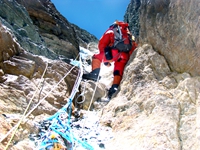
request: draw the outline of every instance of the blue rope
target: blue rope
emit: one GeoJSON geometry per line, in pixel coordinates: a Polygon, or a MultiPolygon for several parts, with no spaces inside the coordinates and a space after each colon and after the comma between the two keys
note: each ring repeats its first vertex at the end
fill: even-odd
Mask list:
{"type": "Polygon", "coordinates": [[[39,149],[39,150],[43,150],[49,147],[51,147],[49,148],[53,147],[54,143],[57,143],[59,141],[55,139],[44,139],[46,140],[42,141],[41,145],[39,149]]]}
{"type": "MultiPolygon", "coordinates": [[[[52,132],[53,131],[61,136],[67,140],[71,146],[71,149],[68,150],[72,150],[73,148],[73,142],[76,141],[82,145],[82,146],[88,150],[94,150],[94,148],[86,142],[84,141],[82,141],[74,137],[70,132],[71,128],[69,124],[70,124],[71,114],[72,107],[71,109],[71,107],[73,98],[75,95],[77,91],[77,89],[74,89],[76,90],[72,93],[71,94],[68,103],[64,106],[56,113],[52,116],[47,119],[48,121],[52,121],[53,122],[50,126],[49,128],[52,132]],[[69,108],[68,118],[68,122],[67,123],[65,119],[64,121],[60,119],[60,115],[64,113],[66,114],[67,112],[67,108],[69,108]]],[[[41,148],[44,148],[49,146],[53,146],[54,143],[59,141],[49,139],[51,138],[45,137],[44,136],[45,141],[44,139],[42,143],[41,142],[41,147],[40,150],[42,150],[41,148]]],[[[80,83],[81,79],[81,78],[79,78],[78,80],[80,83]]],[[[81,77],[82,75],[82,71],[80,75],[81,77]]],[[[78,88],[79,84],[77,87],[74,88],[78,88]]],[[[82,64],[79,65],[79,66],[80,67],[82,64]]]]}
{"type": "Polygon", "coordinates": [[[74,137],[70,132],[71,128],[68,123],[63,123],[62,119],[61,121],[59,117],[59,116],[61,113],[61,111],[60,111],[56,113],[57,114],[53,116],[55,117],[51,117],[49,118],[52,122],[53,120],[52,126],[51,124],[49,128],[56,133],[60,135],[67,140],[70,144],[71,145],[73,145],[74,140],[81,144],[83,147],[89,150],[94,150],[94,148],[86,142],[84,141],[82,141],[74,137]],[[62,132],[60,131],[58,130],[62,130],[62,132]]]}
{"type": "Polygon", "coordinates": [[[69,140],[71,144],[72,140],[71,141],[72,138],[83,146],[85,148],[89,150],[94,150],[94,148],[86,142],[84,141],[82,141],[74,137],[75,136],[72,137],[72,134],[70,137],[70,133],[66,134],[65,132],[65,134],[57,130],[58,129],[51,128],[52,130],[60,135],[64,138],[68,140],[68,142],[69,140]]]}

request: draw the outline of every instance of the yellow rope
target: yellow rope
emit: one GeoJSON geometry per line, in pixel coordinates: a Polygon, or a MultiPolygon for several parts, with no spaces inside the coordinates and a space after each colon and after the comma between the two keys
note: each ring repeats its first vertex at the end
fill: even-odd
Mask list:
{"type": "MultiPolygon", "coordinates": [[[[14,130],[12,135],[5,148],[4,149],[4,150],[8,150],[7,149],[11,142],[19,126],[25,117],[25,115],[29,108],[31,103],[32,103],[33,99],[35,96],[38,90],[38,88],[37,89],[29,102],[29,103],[24,112],[21,119],[20,120],[17,124],[13,129],[14,130]]],[[[46,67],[41,77],[40,83],[39,83],[38,87],[39,87],[42,82],[42,80],[45,74],[48,67],[48,62],[46,66],[46,67]]],[[[4,138],[5,140],[5,136],[2,140],[1,138],[1,142],[4,138]]]]}
{"type": "MultiPolygon", "coordinates": [[[[66,79],[67,74],[68,76],[69,74],[76,66],[73,66],[57,84],[48,92],[44,98],[39,101],[33,109],[26,114],[26,113],[28,110],[32,101],[35,96],[35,95],[39,89],[40,88],[36,88],[38,89],[36,90],[28,105],[22,116],[22,117],[18,123],[2,138],[1,138],[0,142],[2,142],[9,134],[13,132],[13,133],[9,141],[4,149],[4,150],[8,150],[7,149],[9,146],[18,128],[22,121],[30,115],[41,103],[41,102],[45,100],[48,95],[49,97],[49,95],[61,82],[65,77],[66,79]]],[[[41,78],[42,79],[45,73],[48,66],[48,63],[45,69],[41,78]]],[[[90,109],[92,102],[92,101],[94,97],[95,92],[94,91],[89,108],[90,109]]],[[[38,87],[39,87],[42,82],[42,81],[40,82],[38,87]]],[[[97,83],[95,89],[96,92],[97,85],[97,83]]],[[[77,59],[79,55],[78,55],[75,60],[77,59]]]]}
{"type": "MultiPolygon", "coordinates": [[[[30,112],[29,110],[29,114],[28,112],[24,118],[23,116],[19,123],[13,127],[0,141],[1,143],[13,130],[18,128],[18,127],[23,119],[28,117],[41,103],[45,100],[48,95],[49,97],[49,95],[61,82],[65,77],[66,79],[67,74],[68,76],[69,74],[76,66],[73,66],[65,75],[51,90],[47,93],[43,99],[42,98],[30,112]]],[[[10,140],[6,147],[7,148],[3,150],[6,150],[7,149],[9,144],[10,144],[11,140],[10,140]]],[[[76,60],[78,57],[77,55],[76,60]]],[[[16,132],[16,129],[15,131],[14,133],[16,132]]],[[[13,133],[13,137],[14,135],[13,133]]],[[[25,113],[24,114],[25,116],[25,113]]]]}

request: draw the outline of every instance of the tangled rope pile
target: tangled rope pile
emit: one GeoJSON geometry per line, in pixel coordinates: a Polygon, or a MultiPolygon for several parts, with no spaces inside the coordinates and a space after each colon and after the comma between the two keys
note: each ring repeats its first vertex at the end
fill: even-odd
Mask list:
{"type": "MultiPolygon", "coordinates": [[[[79,140],[79,139],[74,136],[71,132],[70,122],[71,114],[72,101],[75,95],[78,91],[78,89],[82,79],[83,70],[81,60],[79,60],[79,62],[71,68],[57,84],[46,94],[44,98],[43,98],[35,105],[33,109],[31,109],[27,114],[27,110],[28,110],[33,98],[34,98],[35,94],[34,94],[23,115],[19,122],[3,137],[1,137],[0,142],[1,142],[11,134],[12,134],[10,139],[7,144],[4,150],[7,150],[16,132],[22,121],[30,115],[47,97],[69,74],[77,65],[79,68],[79,72],[72,91],[70,96],[68,99],[68,103],[55,114],[49,118],[43,121],[44,125],[45,123],[49,125],[44,127],[47,129],[47,132],[43,132],[41,136],[40,140],[37,141],[37,149],[42,150],[50,149],[57,150],[72,150],[75,142],[82,145],[85,149],[92,150],[93,150],[93,147],[88,144],[87,142],[79,140]]],[[[48,62],[42,76],[43,79],[43,77],[45,73],[48,66],[48,62]]],[[[34,92],[37,93],[37,91],[34,92]]],[[[42,84],[42,79],[41,81],[42,84]]]]}
{"type": "Polygon", "coordinates": [[[49,124],[46,127],[47,130],[43,132],[40,138],[37,142],[38,144],[39,142],[37,150],[38,149],[41,150],[45,150],[49,148],[53,148],[53,150],[73,150],[73,146],[75,142],[82,145],[82,147],[83,147],[88,150],[93,150],[93,147],[86,142],[87,141],[82,141],[75,137],[71,132],[70,121],[71,115],[72,99],[73,101],[75,95],[78,91],[82,78],[83,70],[82,65],[80,60],[78,65],[80,69],[75,83],[67,104],[61,108],[58,112],[49,118],[45,120],[44,120],[42,124],[49,124]],[[68,110],[68,114],[67,112],[68,110]]]}
{"type": "MultiPolygon", "coordinates": [[[[81,94],[77,96],[77,92],[79,92],[79,87],[82,80],[83,70],[83,66],[81,58],[77,61],[78,55],[73,64],[71,68],[60,80],[57,84],[53,86],[49,92],[28,112],[29,106],[31,105],[32,101],[39,89],[41,94],[43,87],[39,88],[44,80],[43,78],[46,72],[49,63],[47,63],[40,82],[38,87],[30,101],[21,119],[5,136],[1,137],[0,142],[4,141],[10,134],[12,134],[6,146],[3,150],[7,150],[11,144],[10,144],[16,132],[22,121],[23,121],[42,103],[53,91],[70,73],[75,67],[79,67],[79,71],[71,93],[68,99],[68,103],[61,108],[61,109],[52,116],[42,121],[38,124],[39,128],[39,133],[36,135],[31,134],[29,138],[35,142],[36,148],[38,150],[73,150],[77,148],[83,148],[89,150],[94,150],[94,148],[89,144],[87,142],[86,134],[80,136],[80,133],[78,136],[73,134],[74,130],[74,126],[75,126],[71,120],[72,116],[71,117],[72,107],[72,102],[75,96],[77,97],[75,101],[77,104],[85,102],[85,95],[84,97],[85,89],[81,94]],[[78,97],[82,97],[82,101],[78,103],[78,97]]],[[[103,141],[108,139],[104,137],[103,138],[99,138],[95,141],[95,145],[91,144],[96,148],[95,146],[99,146],[100,148],[104,147],[103,141]]],[[[88,110],[89,112],[92,103],[97,86],[97,83],[93,92],[88,110]]],[[[81,129],[89,129],[86,131],[91,132],[91,129],[85,126],[86,120],[83,124],[81,121],[81,129]]],[[[100,124],[97,120],[92,128],[94,128],[100,124]]],[[[94,132],[96,135],[100,135],[100,133],[94,132]]],[[[92,140],[96,137],[92,136],[92,140]]],[[[110,138],[110,135],[107,137],[110,138]]],[[[97,116],[94,117],[97,118],[97,116]]]]}

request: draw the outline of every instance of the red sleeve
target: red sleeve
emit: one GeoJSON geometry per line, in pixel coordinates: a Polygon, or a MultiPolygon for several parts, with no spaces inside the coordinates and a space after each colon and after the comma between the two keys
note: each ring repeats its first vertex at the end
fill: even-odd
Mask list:
{"type": "Polygon", "coordinates": [[[129,50],[129,55],[131,55],[133,51],[137,48],[138,44],[134,41],[132,41],[132,47],[130,51],[129,50]]]}
{"type": "Polygon", "coordinates": [[[108,30],[108,32],[107,30],[101,38],[100,38],[99,42],[98,47],[100,51],[104,51],[105,47],[112,45],[114,42],[114,32],[112,30],[108,30]]]}

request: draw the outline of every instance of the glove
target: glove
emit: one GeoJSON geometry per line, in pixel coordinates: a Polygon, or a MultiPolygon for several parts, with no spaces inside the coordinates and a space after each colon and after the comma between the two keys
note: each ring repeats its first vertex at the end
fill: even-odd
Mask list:
{"type": "Polygon", "coordinates": [[[106,48],[105,46],[104,53],[105,51],[105,56],[107,60],[111,60],[113,58],[111,50],[112,50],[112,48],[108,46],[106,48]]]}

